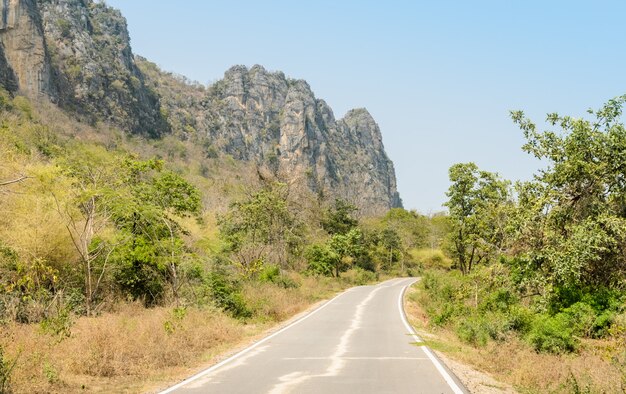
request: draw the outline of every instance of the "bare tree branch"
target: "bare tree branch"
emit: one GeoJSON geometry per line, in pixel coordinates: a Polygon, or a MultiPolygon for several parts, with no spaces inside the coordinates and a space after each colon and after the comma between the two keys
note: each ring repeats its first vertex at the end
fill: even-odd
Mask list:
{"type": "Polygon", "coordinates": [[[31,178],[28,176],[22,176],[18,178],[13,180],[5,181],[0,182],[0,187],[9,185],[21,182],[25,180],[31,178]]]}

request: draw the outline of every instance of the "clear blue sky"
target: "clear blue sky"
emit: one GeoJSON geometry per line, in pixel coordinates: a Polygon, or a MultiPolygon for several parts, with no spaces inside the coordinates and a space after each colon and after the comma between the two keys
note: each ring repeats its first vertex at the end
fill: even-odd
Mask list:
{"type": "Polygon", "coordinates": [[[508,109],[523,109],[537,121],[543,121],[547,112],[584,116],[587,107],[597,108],[608,99],[626,93],[626,1],[366,1],[239,1],[187,0],[179,2],[160,0],[107,0],[108,4],[120,9],[128,20],[133,49],[162,67],[203,83],[209,83],[222,77],[224,71],[234,64],[260,64],[271,70],[282,70],[290,77],[306,79],[317,96],[330,104],[338,119],[353,107],[366,107],[380,125],[387,152],[395,164],[400,192],[406,207],[426,213],[440,210],[448,187],[447,170],[453,163],[473,161],[486,170],[495,171],[512,180],[529,179],[539,164],[521,151],[522,135],[508,118],[508,109]]]}

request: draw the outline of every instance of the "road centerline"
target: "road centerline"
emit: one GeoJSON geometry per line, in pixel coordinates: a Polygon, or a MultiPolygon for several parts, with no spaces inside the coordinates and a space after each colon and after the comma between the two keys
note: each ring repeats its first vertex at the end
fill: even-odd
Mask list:
{"type": "Polygon", "coordinates": [[[310,379],[337,376],[345,365],[347,359],[342,357],[348,350],[348,344],[354,332],[361,327],[364,310],[368,303],[373,299],[377,292],[385,287],[381,286],[373,289],[363,301],[357,306],[349,328],[343,334],[338,345],[337,345],[333,354],[327,358],[331,361],[325,372],[321,374],[311,374],[307,375],[298,371],[293,372],[279,377],[280,383],[274,386],[269,393],[272,394],[282,394],[310,379]]]}

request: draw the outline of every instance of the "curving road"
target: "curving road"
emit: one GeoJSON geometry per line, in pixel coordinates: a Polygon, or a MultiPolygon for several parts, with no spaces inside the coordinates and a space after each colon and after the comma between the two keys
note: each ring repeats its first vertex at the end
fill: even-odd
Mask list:
{"type": "Polygon", "coordinates": [[[406,321],[402,307],[402,298],[404,291],[415,279],[394,279],[375,286],[362,286],[353,288],[341,294],[299,320],[253,345],[230,358],[166,390],[161,393],[240,393],[244,394],[261,393],[279,394],[286,393],[321,393],[325,394],[344,393],[372,394],[389,393],[467,393],[462,385],[426,347],[416,345],[420,340],[406,321]]]}

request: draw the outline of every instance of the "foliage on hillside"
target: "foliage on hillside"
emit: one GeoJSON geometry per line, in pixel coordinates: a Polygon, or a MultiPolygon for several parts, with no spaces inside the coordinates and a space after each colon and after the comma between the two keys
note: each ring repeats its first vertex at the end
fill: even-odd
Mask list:
{"type": "MultiPolygon", "coordinates": [[[[163,324],[164,336],[189,325],[183,321],[188,314],[198,321],[205,319],[251,322],[280,321],[332,289],[374,281],[382,274],[415,273],[432,258],[417,250],[438,239],[429,236],[431,228],[441,228],[441,222],[396,208],[381,218],[359,219],[357,209],[347,201],[324,202],[307,190],[260,177],[253,168],[224,154],[207,157],[204,147],[171,138],[152,140],[129,136],[103,126],[92,127],[75,122],[55,108],[0,91],[0,330],[0,350],[7,345],[0,361],[0,384],[9,387],[11,375],[16,376],[16,391],[26,381],[48,380],[43,390],[60,390],[66,371],[79,371],[73,367],[57,367],[65,361],[46,352],[47,361],[25,355],[9,340],[23,323],[29,333],[20,346],[41,342],[60,352],[83,336],[89,320],[113,315],[130,304],[156,310],[172,309],[173,317],[163,324]],[[31,376],[23,369],[40,371],[31,376]],[[286,296],[292,301],[278,302],[286,296]]],[[[80,372],[95,377],[107,376],[100,367],[80,372]]],[[[119,373],[118,366],[107,365],[119,373]]]]}
{"type": "MultiPolygon", "coordinates": [[[[626,388],[626,353],[624,346],[626,338],[626,182],[626,129],[620,120],[626,95],[610,101],[598,111],[589,111],[590,119],[548,114],[547,123],[561,130],[539,132],[536,125],[526,118],[522,112],[512,112],[513,121],[519,125],[527,141],[523,149],[543,161],[545,166],[532,180],[511,185],[496,174],[480,170],[472,163],[454,165],[450,170],[451,185],[449,190],[450,228],[445,244],[456,272],[426,272],[421,283],[422,294],[420,301],[433,327],[444,327],[454,331],[461,340],[475,347],[485,347],[488,343],[520,340],[539,353],[579,353],[589,349],[602,350],[609,369],[623,379],[607,383],[615,390],[626,388]]],[[[603,379],[594,376],[593,388],[603,379]]],[[[584,377],[578,374],[571,377],[575,381],[584,377]]]]}

